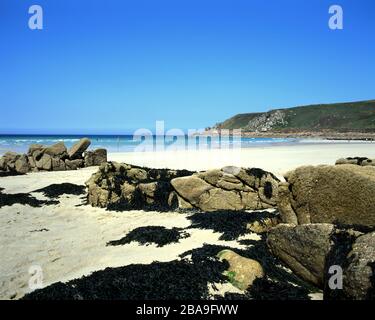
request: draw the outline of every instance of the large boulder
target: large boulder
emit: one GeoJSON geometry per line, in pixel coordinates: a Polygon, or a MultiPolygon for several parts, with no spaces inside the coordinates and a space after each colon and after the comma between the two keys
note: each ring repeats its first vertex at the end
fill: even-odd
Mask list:
{"type": "Polygon", "coordinates": [[[88,138],[82,138],[69,149],[68,154],[69,158],[72,159],[82,158],[82,155],[85,150],[90,146],[91,142],[88,138]]]}
{"type": "Polygon", "coordinates": [[[228,270],[226,270],[225,274],[233,285],[242,290],[245,290],[252,286],[253,283],[256,279],[264,277],[264,272],[263,268],[259,262],[253,259],[243,257],[239,255],[231,250],[226,249],[219,252],[217,256],[222,261],[224,260],[228,262],[229,266],[228,270]]]}
{"type": "Polygon", "coordinates": [[[55,144],[44,148],[44,153],[51,156],[51,157],[64,159],[65,158],[67,157],[67,149],[64,143],[65,142],[59,142],[55,144]]]}
{"type": "Polygon", "coordinates": [[[15,170],[16,172],[21,174],[25,174],[30,171],[30,167],[29,163],[28,158],[26,155],[22,155],[16,160],[15,165],[15,170]]]}
{"type": "Polygon", "coordinates": [[[50,171],[52,168],[52,158],[50,155],[46,154],[42,154],[42,155],[39,160],[36,161],[36,166],[39,170],[50,171]]]}
{"type": "Polygon", "coordinates": [[[283,261],[300,277],[320,287],[323,287],[325,270],[325,261],[328,254],[332,248],[331,235],[335,227],[330,224],[315,224],[295,226],[286,224],[280,224],[268,232],[267,243],[272,253],[283,261]]]}
{"type": "Polygon", "coordinates": [[[357,300],[370,299],[375,299],[375,273],[375,232],[366,233],[350,228],[341,227],[330,224],[306,224],[297,226],[284,224],[280,224],[268,232],[267,243],[272,253],[285,263],[293,272],[303,279],[310,282],[320,288],[324,289],[324,299],[353,299],[357,300]]]}
{"type": "Polygon", "coordinates": [[[309,166],[301,167],[289,173],[285,176],[287,183],[281,183],[278,201],[278,207],[284,223],[296,224],[317,223],[337,223],[359,225],[371,227],[375,227],[375,201],[373,201],[375,194],[375,168],[367,166],[348,165],[345,164],[337,166],[309,166]]]}
{"type": "Polygon", "coordinates": [[[14,152],[7,152],[2,156],[1,161],[1,163],[0,164],[3,171],[15,171],[15,163],[20,156],[20,155],[14,152]]]}
{"type": "Polygon", "coordinates": [[[86,151],[84,155],[84,161],[85,167],[95,166],[99,166],[103,163],[107,162],[107,150],[105,149],[97,149],[93,151],[86,151]]]}

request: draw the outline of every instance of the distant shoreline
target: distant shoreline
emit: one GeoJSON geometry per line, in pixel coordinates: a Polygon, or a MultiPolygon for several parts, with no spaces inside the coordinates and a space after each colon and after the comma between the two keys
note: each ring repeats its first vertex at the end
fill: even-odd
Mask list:
{"type": "MultiPolygon", "coordinates": [[[[375,141],[375,132],[344,132],[322,131],[311,131],[289,132],[276,132],[272,131],[266,132],[257,132],[241,131],[241,138],[287,138],[296,139],[300,138],[309,139],[334,140],[362,141],[375,141]]],[[[214,130],[207,130],[203,133],[199,134],[201,136],[207,136],[220,134],[221,130],[212,129],[214,130]]],[[[230,134],[235,134],[235,130],[229,130],[230,134]]]]}

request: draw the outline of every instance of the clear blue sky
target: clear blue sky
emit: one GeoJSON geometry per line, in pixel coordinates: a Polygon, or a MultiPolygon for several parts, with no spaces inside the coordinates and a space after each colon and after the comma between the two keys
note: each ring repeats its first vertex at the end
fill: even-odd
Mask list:
{"type": "Polygon", "coordinates": [[[310,104],[375,99],[375,1],[371,0],[298,0],[131,0],[72,0],[56,1],[0,0],[0,133],[26,132],[49,133],[121,133],[130,129],[144,127],[153,129],[156,120],[164,120],[169,128],[199,128],[208,126],[238,113],[264,111],[274,108],[310,104]],[[333,31],[328,28],[328,9],[331,4],[341,4],[344,10],[344,30],[333,31]],[[33,4],[40,4],[44,10],[44,29],[39,32],[28,28],[28,7],[33,4]]]}

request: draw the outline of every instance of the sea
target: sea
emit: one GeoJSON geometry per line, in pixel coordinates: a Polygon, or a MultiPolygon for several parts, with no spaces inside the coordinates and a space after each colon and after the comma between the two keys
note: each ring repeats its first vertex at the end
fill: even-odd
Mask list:
{"type": "Polygon", "coordinates": [[[294,144],[303,142],[302,140],[293,138],[250,138],[246,137],[238,138],[224,138],[197,136],[147,136],[139,137],[131,135],[0,135],[0,155],[8,151],[12,151],[20,153],[26,153],[31,144],[51,145],[61,141],[63,141],[68,148],[84,137],[90,138],[91,142],[90,149],[105,148],[110,152],[125,152],[148,151],[177,150],[175,149],[207,149],[230,148],[247,148],[265,146],[294,144]]]}

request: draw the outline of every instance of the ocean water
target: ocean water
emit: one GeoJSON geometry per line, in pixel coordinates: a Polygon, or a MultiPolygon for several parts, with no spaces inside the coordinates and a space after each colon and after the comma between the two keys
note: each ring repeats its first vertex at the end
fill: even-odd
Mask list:
{"type": "Polygon", "coordinates": [[[36,144],[51,145],[58,142],[63,141],[68,149],[83,137],[88,137],[91,141],[90,149],[105,148],[110,152],[156,151],[182,149],[204,149],[227,148],[248,148],[260,146],[298,143],[299,139],[285,138],[225,138],[221,139],[217,138],[178,136],[180,137],[164,136],[135,137],[132,135],[87,135],[83,136],[75,135],[0,135],[0,154],[10,151],[21,153],[27,152],[29,145],[36,144]]]}

